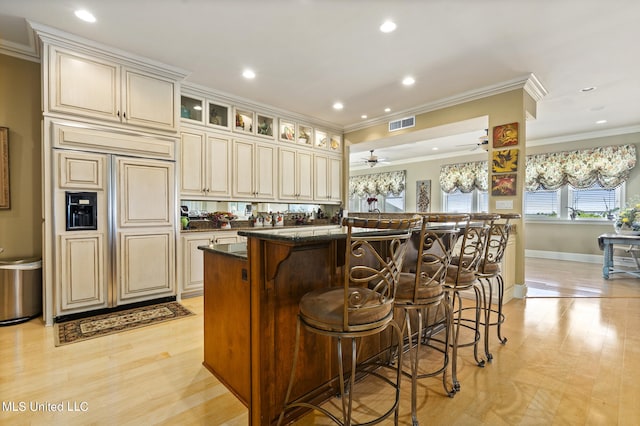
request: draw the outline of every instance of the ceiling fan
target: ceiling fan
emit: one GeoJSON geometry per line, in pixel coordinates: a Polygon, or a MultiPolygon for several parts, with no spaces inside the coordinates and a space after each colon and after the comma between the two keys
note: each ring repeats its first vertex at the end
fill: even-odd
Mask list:
{"type": "Polygon", "coordinates": [[[484,151],[488,151],[489,138],[488,135],[488,129],[485,129],[485,135],[480,136],[477,143],[469,144],[457,145],[460,146],[475,146],[470,150],[473,151],[480,149],[483,149],[484,151]]]}
{"type": "Polygon", "coordinates": [[[384,158],[379,158],[378,156],[374,155],[374,150],[370,150],[370,156],[363,159],[366,165],[370,166],[368,167],[373,167],[377,165],[378,164],[388,164],[388,162],[386,162],[384,158]]]}

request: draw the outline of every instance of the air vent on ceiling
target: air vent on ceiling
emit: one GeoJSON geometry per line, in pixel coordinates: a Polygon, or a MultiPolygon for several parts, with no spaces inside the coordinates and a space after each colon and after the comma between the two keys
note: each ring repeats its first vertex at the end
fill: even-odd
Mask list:
{"type": "Polygon", "coordinates": [[[408,117],[397,120],[391,121],[389,123],[389,132],[395,131],[415,126],[415,116],[410,116],[412,117],[408,117]]]}

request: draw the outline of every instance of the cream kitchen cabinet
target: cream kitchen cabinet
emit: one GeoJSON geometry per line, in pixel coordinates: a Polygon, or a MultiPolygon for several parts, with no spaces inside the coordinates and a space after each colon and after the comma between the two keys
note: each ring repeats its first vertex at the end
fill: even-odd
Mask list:
{"type": "Polygon", "coordinates": [[[279,147],[279,163],[278,167],[279,175],[279,199],[285,201],[300,201],[313,199],[313,155],[309,152],[292,148],[279,147]]]}
{"type": "Polygon", "coordinates": [[[252,142],[243,140],[233,140],[233,168],[232,191],[233,196],[244,200],[263,199],[276,199],[276,149],[274,144],[252,142]]]}
{"type": "Polygon", "coordinates": [[[187,297],[201,295],[203,291],[204,272],[203,267],[203,251],[198,249],[199,246],[214,244],[227,244],[241,242],[245,241],[244,237],[239,237],[235,231],[217,231],[215,232],[195,232],[182,234],[181,241],[181,249],[182,253],[181,258],[181,280],[180,289],[181,297],[187,297]]]}
{"type": "Polygon", "coordinates": [[[316,202],[323,203],[329,202],[336,203],[341,202],[342,168],[342,160],[338,157],[319,154],[314,154],[314,198],[316,202]]]}
{"type": "Polygon", "coordinates": [[[49,88],[45,92],[46,100],[45,107],[47,112],[55,112],[78,115],[103,120],[156,129],[175,131],[177,127],[178,108],[177,110],[178,88],[177,80],[157,74],[147,70],[123,65],[106,57],[81,53],[52,45],[48,48],[48,77],[45,81],[49,88]]]}
{"type": "Polygon", "coordinates": [[[229,198],[231,194],[231,169],[232,147],[229,139],[205,132],[191,131],[185,131],[181,133],[180,164],[180,196],[198,199],[208,198],[217,199],[229,198]]]}

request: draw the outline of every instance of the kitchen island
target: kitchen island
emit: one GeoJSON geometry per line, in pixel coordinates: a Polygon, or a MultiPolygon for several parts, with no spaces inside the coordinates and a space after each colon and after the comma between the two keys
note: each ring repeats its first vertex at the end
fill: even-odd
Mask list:
{"type": "MultiPolygon", "coordinates": [[[[241,244],[226,244],[199,247],[204,251],[205,286],[204,293],[204,365],[248,407],[250,425],[271,425],[276,423],[282,409],[290,375],[294,352],[296,319],[299,301],[303,295],[316,289],[343,284],[341,280],[347,228],[336,226],[240,231],[239,235],[247,238],[246,248],[241,244]]],[[[331,378],[337,376],[336,349],[330,338],[306,332],[303,327],[301,339],[302,343],[292,398],[303,396],[313,402],[326,400],[337,393],[329,384],[331,378]]],[[[386,339],[374,336],[362,346],[365,358],[376,354],[386,343],[386,339]]],[[[287,412],[288,421],[304,414],[304,409],[287,412]]]]}

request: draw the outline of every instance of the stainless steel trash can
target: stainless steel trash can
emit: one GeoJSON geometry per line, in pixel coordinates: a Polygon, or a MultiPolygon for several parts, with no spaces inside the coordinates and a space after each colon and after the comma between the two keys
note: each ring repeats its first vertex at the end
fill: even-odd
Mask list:
{"type": "Polygon", "coordinates": [[[38,258],[28,258],[26,259],[10,259],[0,260],[0,326],[16,324],[26,321],[42,313],[42,261],[38,258]]]}

